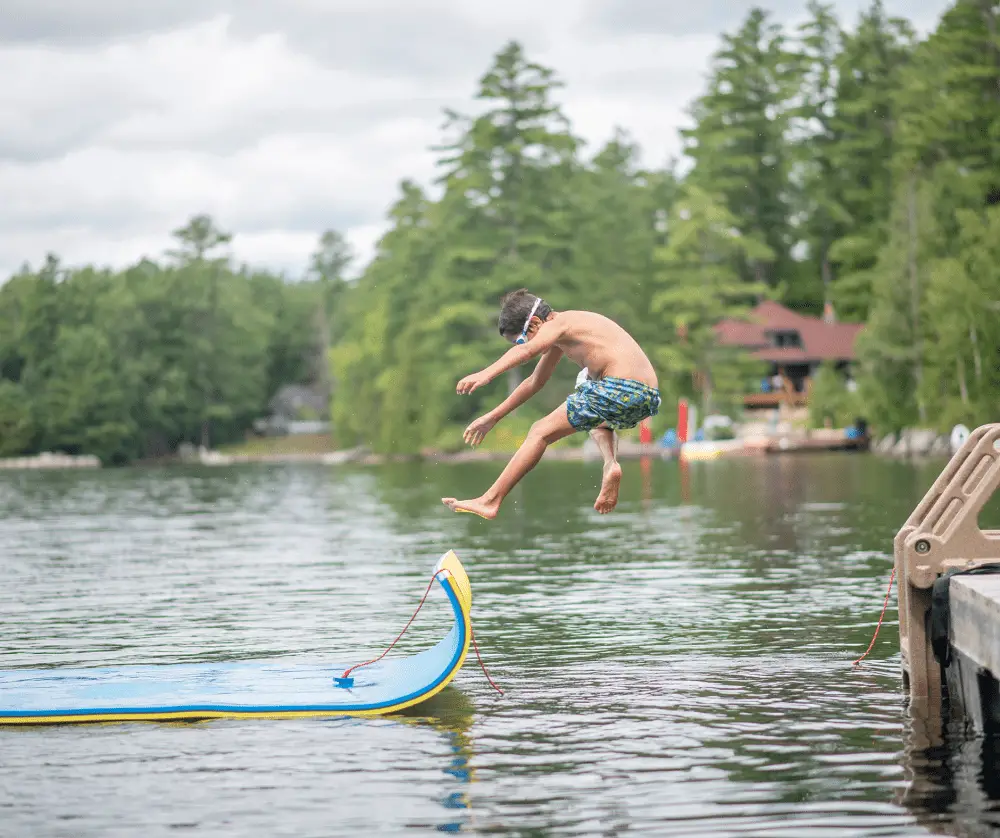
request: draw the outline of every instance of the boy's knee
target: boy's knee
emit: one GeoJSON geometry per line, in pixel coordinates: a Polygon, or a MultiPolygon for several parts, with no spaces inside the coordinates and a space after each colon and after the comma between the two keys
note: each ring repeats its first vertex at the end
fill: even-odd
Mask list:
{"type": "Polygon", "coordinates": [[[544,419],[536,421],[532,424],[527,435],[530,440],[543,442],[547,445],[553,441],[553,433],[549,424],[544,419]]]}
{"type": "Polygon", "coordinates": [[[544,420],[538,420],[531,425],[528,432],[527,437],[534,440],[544,440],[546,435],[546,430],[544,420]]]}

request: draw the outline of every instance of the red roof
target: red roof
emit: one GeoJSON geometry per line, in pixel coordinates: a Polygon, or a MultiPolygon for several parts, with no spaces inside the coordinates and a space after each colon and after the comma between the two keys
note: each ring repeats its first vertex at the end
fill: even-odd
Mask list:
{"type": "Polygon", "coordinates": [[[763,360],[782,363],[805,363],[828,360],[846,361],[855,359],[854,343],[865,324],[853,323],[829,323],[821,319],[799,314],[773,301],[764,301],[756,306],[749,314],[746,320],[727,319],[716,325],[716,332],[720,345],[739,346],[750,350],[753,357],[763,360]],[[776,347],[769,333],[775,331],[797,331],[801,339],[802,348],[776,347]]]}

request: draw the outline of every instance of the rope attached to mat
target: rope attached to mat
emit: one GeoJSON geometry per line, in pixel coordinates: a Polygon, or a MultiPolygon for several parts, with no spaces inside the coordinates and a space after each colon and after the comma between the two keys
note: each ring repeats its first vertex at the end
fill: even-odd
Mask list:
{"type": "Polygon", "coordinates": [[[470,632],[473,645],[482,670],[489,683],[500,695],[504,694],[502,689],[492,680],[481,658],[470,619],[470,632]]]}
{"type": "MultiPolygon", "coordinates": [[[[378,657],[369,661],[355,665],[345,670],[339,678],[335,679],[340,686],[350,686],[350,674],[357,669],[371,665],[380,661],[387,655],[403,636],[415,619],[425,602],[435,581],[441,573],[448,572],[444,567],[433,574],[423,595],[415,611],[401,632],[383,653],[378,657]]],[[[471,639],[480,665],[490,685],[503,696],[503,692],[496,684],[490,676],[480,654],[472,628],[471,616],[469,622],[471,639]]]]}
{"type": "Polygon", "coordinates": [[[860,657],[852,662],[854,666],[858,666],[863,659],[868,656],[874,646],[876,640],[881,627],[894,581],[896,570],[895,565],[892,571],[881,614],[872,639],[866,652],[860,657]]]}

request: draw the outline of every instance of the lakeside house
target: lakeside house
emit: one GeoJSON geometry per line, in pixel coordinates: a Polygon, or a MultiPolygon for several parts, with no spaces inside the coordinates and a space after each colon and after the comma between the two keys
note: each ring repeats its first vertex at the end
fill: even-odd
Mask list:
{"type": "Polygon", "coordinates": [[[254,424],[254,430],[259,433],[272,436],[307,435],[329,433],[329,402],[318,387],[300,384],[284,385],[269,402],[269,416],[257,420],[254,424]]]}
{"type": "Polygon", "coordinates": [[[726,319],[716,325],[716,334],[719,345],[743,348],[755,359],[767,362],[769,370],[758,391],[744,395],[744,407],[749,410],[766,408],[807,406],[814,376],[822,362],[832,362],[845,377],[848,387],[853,387],[852,366],[856,359],[855,343],[865,324],[836,322],[832,307],[827,305],[823,318],[811,317],[797,313],[773,301],[765,301],[758,304],[745,319],[726,319]]]}

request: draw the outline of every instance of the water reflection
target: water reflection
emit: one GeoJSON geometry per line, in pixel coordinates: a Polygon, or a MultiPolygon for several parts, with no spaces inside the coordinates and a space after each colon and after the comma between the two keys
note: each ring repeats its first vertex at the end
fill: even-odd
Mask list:
{"type": "Polygon", "coordinates": [[[898,795],[899,802],[912,812],[919,824],[936,834],[963,837],[1000,835],[1000,740],[994,735],[976,736],[957,721],[948,722],[940,736],[940,728],[935,728],[930,735],[918,716],[907,730],[903,761],[907,785],[898,795]]]}
{"type": "Polygon", "coordinates": [[[440,798],[440,803],[448,813],[444,820],[436,824],[437,831],[448,832],[461,832],[465,826],[474,826],[474,818],[468,786],[475,781],[475,770],[472,763],[473,749],[471,731],[475,708],[468,696],[450,685],[429,700],[400,714],[397,718],[429,726],[437,732],[445,735],[452,756],[443,769],[444,774],[458,782],[463,788],[445,792],[440,798]]]}
{"type": "MultiPolygon", "coordinates": [[[[454,547],[471,575],[476,639],[506,695],[497,699],[472,659],[449,690],[405,716],[372,720],[210,723],[193,727],[127,725],[73,730],[0,731],[0,833],[52,836],[71,823],[74,834],[166,835],[193,828],[213,835],[405,835],[428,830],[529,835],[826,836],[984,834],[995,825],[997,761],[993,743],[956,737],[937,748],[913,738],[901,692],[895,610],[892,601],[877,645],[860,670],[850,664],[867,646],[879,614],[891,565],[891,538],[933,480],[939,466],[890,463],[866,456],[809,455],[686,463],[655,458],[625,462],[620,504],[614,515],[600,516],[592,509],[600,478],[599,463],[544,462],[517,488],[494,523],[448,512],[439,497],[476,495],[495,478],[499,464],[189,469],[0,476],[0,666],[90,665],[261,657],[366,659],[381,653],[412,613],[437,556],[454,547]]],[[[425,608],[407,636],[404,653],[439,635],[435,616],[425,608]]]]}

